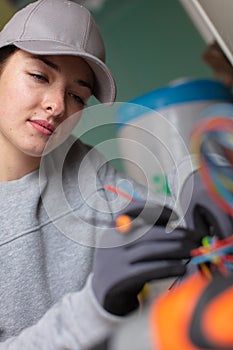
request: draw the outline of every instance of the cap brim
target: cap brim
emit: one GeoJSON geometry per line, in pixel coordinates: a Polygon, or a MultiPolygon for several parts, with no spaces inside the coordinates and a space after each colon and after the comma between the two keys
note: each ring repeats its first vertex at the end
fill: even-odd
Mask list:
{"type": "Polygon", "coordinates": [[[116,86],[115,81],[110,71],[106,65],[100,60],[94,56],[85,52],[80,49],[80,51],[71,47],[65,46],[58,42],[48,41],[18,41],[11,44],[25,51],[29,52],[33,54],[44,55],[72,55],[82,57],[89,65],[94,73],[96,79],[93,94],[100,102],[105,103],[114,103],[116,96],[116,86]]]}

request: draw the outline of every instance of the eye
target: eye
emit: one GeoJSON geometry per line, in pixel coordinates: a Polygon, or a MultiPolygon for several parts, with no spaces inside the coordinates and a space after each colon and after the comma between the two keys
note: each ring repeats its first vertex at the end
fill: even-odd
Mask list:
{"type": "Polygon", "coordinates": [[[67,94],[74,99],[77,103],[82,105],[85,106],[86,104],[83,99],[79,96],[75,94],[70,92],[70,93],[67,94]]]}
{"type": "Polygon", "coordinates": [[[36,80],[39,81],[44,82],[42,81],[47,82],[48,82],[48,80],[44,75],[35,73],[30,73],[29,75],[36,80]]]}

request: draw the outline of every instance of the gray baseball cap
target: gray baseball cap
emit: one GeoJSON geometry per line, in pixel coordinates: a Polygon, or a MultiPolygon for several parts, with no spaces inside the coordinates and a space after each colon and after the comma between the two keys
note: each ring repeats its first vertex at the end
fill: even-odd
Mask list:
{"type": "Polygon", "coordinates": [[[95,75],[95,84],[93,94],[100,102],[107,103],[114,102],[116,95],[116,90],[115,81],[109,69],[105,63],[105,47],[98,27],[90,13],[86,8],[72,1],[64,0],[38,0],[28,5],[16,13],[8,22],[0,33],[0,48],[12,44],[19,48],[32,54],[47,55],[73,55],[82,57],[88,63],[95,75]]]}

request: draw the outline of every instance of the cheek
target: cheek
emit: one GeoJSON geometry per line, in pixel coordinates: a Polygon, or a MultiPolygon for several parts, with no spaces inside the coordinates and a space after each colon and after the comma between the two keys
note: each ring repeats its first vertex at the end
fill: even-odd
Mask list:
{"type": "Polygon", "coordinates": [[[14,81],[10,80],[0,85],[0,100],[1,104],[0,108],[1,112],[5,110],[6,110],[10,111],[16,115],[22,110],[26,109],[28,107],[33,104],[35,104],[36,98],[36,96],[34,90],[30,88],[31,87],[24,83],[23,79],[17,79],[17,76],[14,81]]]}
{"type": "Polygon", "coordinates": [[[33,95],[31,90],[26,88],[21,84],[11,84],[9,88],[9,85],[5,90],[1,88],[0,91],[0,125],[1,133],[6,133],[13,136],[16,133],[23,127],[25,126],[25,122],[30,116],[33,112],[33,108],[36,104],[36,99],[33,95]]]}

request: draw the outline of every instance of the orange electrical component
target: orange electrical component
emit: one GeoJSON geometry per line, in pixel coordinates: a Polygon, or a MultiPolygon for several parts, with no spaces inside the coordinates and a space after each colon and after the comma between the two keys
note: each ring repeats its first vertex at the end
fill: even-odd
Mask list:
{"type": "Polygon", "coordinates": [[[116,225],[117,232],[118,231],[122,233],[126,233],[130,231],[132,227],[132,219],[127,215],[119,215],[121,216],[117,217],[115,225],[116,225]]]}
{"type": "Polygon", "coordinates": [[[198,271],[186,280],[176,288],[159,297],[151,306],[149,317],[150,330],[153,346],[152,348],[158,350],[179,350],[183,349],[188,350],[212,349],[227,350],[233,349],[233,330],[232,326],[233,312],[233,276],[224,276],[220,274],[214,274],[211,281],[198,271]]]}

